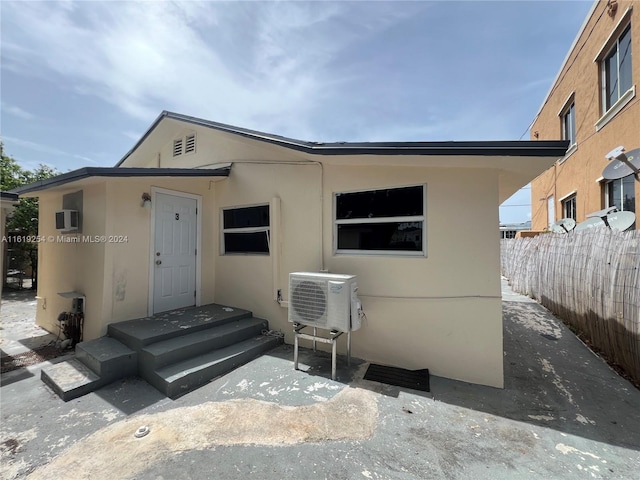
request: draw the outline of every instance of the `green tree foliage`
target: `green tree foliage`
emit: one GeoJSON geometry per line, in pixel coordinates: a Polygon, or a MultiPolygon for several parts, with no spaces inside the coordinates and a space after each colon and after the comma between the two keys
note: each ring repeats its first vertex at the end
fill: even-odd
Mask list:
{"type": "MultiPolygon", "coordinates": [[[[16,160],[5,154],[3,146],[0,142],[0,191],[7,191],[17,187],[55,176],[60,173],[57,170],[42,164],[32,171],[23,169],[16,160]]],[[[23,238],[38,236],[38,198],[21,198],[15,209],[7,220],[6,228],[7,234],[17,235],[23,238]]],[[[21,242],[12,244],[12,252],[18,263],[25,267],[30,266],[32,271],[32,289],[37,287],[37,242],[21,242]]]]}

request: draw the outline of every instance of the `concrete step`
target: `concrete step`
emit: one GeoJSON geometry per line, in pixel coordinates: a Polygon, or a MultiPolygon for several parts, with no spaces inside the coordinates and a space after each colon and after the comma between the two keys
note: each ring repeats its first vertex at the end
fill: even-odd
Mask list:
{"type": "Polygon", "coordinates": [[[94,340],[78,343],[75,348],[76,354],[76,359],[85,365],[100,377],[103,381],[108,383],[127,376],[136,375],[138,368],[137,353],[116,339],[108,337],[102,337],[94,340]]]}
{"type": "Polygon", "coordinates": [[[268,328],[268,321],[252,317],[239,320],[192,333],[151,344],[142,349],[139,354],[140,372],[144,378],[145,373],[154,371],[166,366],[231,345],[260,334],[262,330],[268,328]]]}
{"type": "Polygon", "coordinates": [[[246,310],[228,307],[216,304],[212,304],[199,307],[192,307],[160,313],[150,317],[108,324],[108,336],[116,339],[135,351],[139,351],[146,346],[158,342],[181,336],[245,318],[251,317],[252,313],[246,310]]]}
{"type": "Polygon", "coordinates": [[[213,379],[228,372],[257,357],[263,352],[275,347],[281,343],[281,339],[260,335],[206,354],[200,355],[169,366],[164,367],[152,373],[145,380],[170,398],[175,398],[203,385],[213,379]]]}
{"type": "Polygon", "coordinates": [[[65,401],[68,401],[94,391],[99,388],[110,382],[106,382],[90,369],[86,365],[74,358],[57,364],[46,367],[41,370],[41,380],[51,388],[52,388],[57,395],[65,401]]]}

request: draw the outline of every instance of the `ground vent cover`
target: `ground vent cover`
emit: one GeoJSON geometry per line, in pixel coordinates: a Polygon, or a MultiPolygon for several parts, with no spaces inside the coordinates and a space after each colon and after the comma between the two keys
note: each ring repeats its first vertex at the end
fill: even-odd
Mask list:
{"type": "Polygon", "coordinates": [[[413,370],[409,370],[393,367],[384,366],[375,364],[371,364],[364,375],[364,379],[405,388],[428,392],[430,391],[429,378],[429,369],[413,370]]]}

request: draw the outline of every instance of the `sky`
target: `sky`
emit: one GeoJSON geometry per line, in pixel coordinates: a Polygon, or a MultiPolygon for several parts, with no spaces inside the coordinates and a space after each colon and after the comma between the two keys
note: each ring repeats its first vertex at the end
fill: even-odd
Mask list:
{"type": "MultiPolygon", "coordinates": [[[[43,163],[63,172],[89,166],[114,166],[164,110],[308,141],[371,141],[528,140],[530,126],[593,2],[589,1],[342,1],[221,2],[217,1],[2,1],[0,5],[1,39],[1,90],[0,129],[5,152],[29,170],[43,163]]],[[[525,187],[500,207],[500,220],[503,224],[530,220],[530,191],[525,187]]]]}

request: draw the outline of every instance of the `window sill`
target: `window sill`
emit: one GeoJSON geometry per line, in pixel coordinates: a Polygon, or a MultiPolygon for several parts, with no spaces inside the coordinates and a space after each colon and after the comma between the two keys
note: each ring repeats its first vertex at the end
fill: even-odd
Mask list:
{"type": "Polygon", "coordinates": [[[606,112],[602,116],[595,124],[596,130],[597,132],[601,129],[613,119],[630,101],[634,98],[636,93],[636,89],[635,85],[634,85],[618,99],[618,101],[606,112]]]}
{"type": "Polygon", "coordinates": [[[577,143],[573,143],[569,148],[563,158],[559,160],[559,164],[561,164],[565,162],[578,148],[577,143]]]}
{"type": "Polygon", "coordinates": [[[355,256],[373,256],[396,257],[408,257],[415,258],[420,257],[427,258],[426,252],[422,251],[413,251],[391,250],[365,250],[345,249],[334,251],[334,256],[344,256],[348,255],[355,256]]]}

